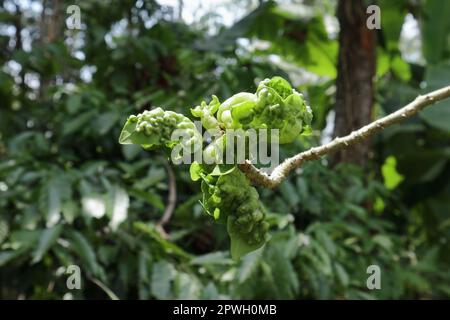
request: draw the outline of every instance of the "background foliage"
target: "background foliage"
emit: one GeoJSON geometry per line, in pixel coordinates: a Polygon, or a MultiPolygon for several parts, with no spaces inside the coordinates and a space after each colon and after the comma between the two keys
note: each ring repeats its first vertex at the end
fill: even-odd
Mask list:
{"type": "MultiPolygon", "coordinates": [[[[167,162],[156,152],[117,144],[118,136],[126,116],[157,105],[189,115],[188,110],[213,93],[223,100],[238,91],[254,91],[257,81],[277,74],[290,79],[307,98],[314,111],[313,136],[299,139],[294,146],[280,150],[283,158],[329,138],[333,114],[338,44],[334,1],[226,1],[215,4],[215,10],[202,9],[197,16],[186,18],[196,4],[166,5],[153,1],[75,1],[81,8],[82,30],[68,30],[65,25],[66,7],[74,1],[23,1],[1,0],[0,5],[0,251],[0,298],[56,299],[69,298],[171,299],[258,298],[296,299],[305,298],[371,299],[376,298],[450,298],[450,102],[444,101],[404,123],[387,129],[374,139],[370,163],[365,169],[343,163],[331,169],[326,160],[309,163],[274,191],[259,190],[270,214],[272,238],[268,245],[237,262],[230,260],[229,241],[223,227],[214,225],[201,210],[199,185],[190,181],[186,166],[171,166],[176,176],[177,206],[166,230],[170,237],[166,238],[154,227],[165,209],[168,186],[167,162]],[[67,290],[65,266],[77,263],[82,269],[82,290],[67,290]],[[382,290],[368,291],[366,268],[375,263],[382,269],[382,290]]],[[[376,117],[396,110],[419,94],[448,84],[450,69],[450,2],[434,0],[379,1],[383,23],[377,39],[376,117]]]]}

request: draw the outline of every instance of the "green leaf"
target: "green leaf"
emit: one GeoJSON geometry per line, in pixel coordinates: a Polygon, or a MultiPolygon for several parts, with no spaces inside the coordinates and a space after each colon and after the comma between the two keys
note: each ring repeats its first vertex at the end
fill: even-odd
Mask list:
{"type": "Polygon", "coordinates": [[[12,261],[17,258],[26,253],[29,249],[28,247],[24,247],[19,249],[14,250],[4,251],[0,252],[0,267],[1,267],[12,261]]]}
{"type": "Polygon", "coordinates": [[[58,226],[43,230],[39,238],[39,242],[38,242],[37,246],[32,255],[33,256],[32,263],[36,263],[42,260],[42,259],[46,253],[51,247],[58,239],[61,233],[62,229],[62,225],[58,225],[58,226]]]}
{"type": "MultiPolygon", "coordinates": [[[[447,133],[450,133],[450,103],[447,99],[443,101],[441,101],[419,113],[420,118],[424,120],[427,124],[439,130],[441,130],[447,133]]],[[[427,91],[435,90],[443,87],[449,84],[450,65],[446,64],[442,65],[431,66],[427,67],[425,79],[427,84],[427,91]]]]}
{"type": "Polygon", "coordinates": [[[430,286],[428,282],[424,277],[417,273],[406,270],[402,270],[401,273],[401,277],[405,282],[407,285],[417,289],[422,292],[425,292],[429,290],[430,286]]]}
{"type": "Polygon", "coordinates": [[[218,251],[216,252],[210,253],[203,255],[198,256],[191,259],[190,264],[193,265],[229,265],[233,263],[233,262],[229,257],[229,253],[224,251],[218,251]]]}
{"type": "Polygon", "coordinates": [[[386,188],[391,189],[391,190],[396,188],[404,179],[404,177],[396,171],[397,162],[396,158],[394,156],[390,156],[388,157],[387,157],[381,169],[384,180],[384,185],[385,183],[386,188]]]}
{"type": "Polygon", "coordinates": [[[161,260],[153,265],[152,274],[151,285],[151,289],[152,295],[159,299],[170,299],[172,296],[171,283],[176,273],[175,269],[172,264],[171,264],[165,260],[161,260]]]}
{"type": "Polygon", "coordinates": [[[299,289],[299,281],[291,260],[287,256],[283,250],[283,242],[277,244],[277,245],[270,248],[266,262],[269,264],[272,270],[274,277],[275,284],[277,289],[277,294],[278,298],[293,299],[296,295],[299,289]]]}
{"type": "Polygon", "coordinates": [[[336,276],[341,285],[345,287],[348,286],[348,285],[350,281],[348,273],[346,271],[341,264],[337,263],[334,264],[336,275],[336,276]]]}
{"type": "Polygon", "coordinates": [[[78,94],[73,94],[69,96],[66,103],[67,109],[70,114],[74,114],[79,111],[80,105],[81,107],[81,96],[78,94]]]}
{"type": "Polygon", "coordinates": [[[71,246],[80,258],[83,264],[83,267],[86,267],[92,274],[97,276],[101,276],[103,271],[101,267],[97,261],[95,252],[91,245],[88,241],[80,232],[71,230],[69,233],[69,237],[71,241],[71,246]]]}
{"type": "Polygon", "coordinates": [[[123,128],[120,135],[119,140],[119,144],[130,144],[147,145],[151,145],[157,142],[157,136],[153,135],[148,137],[144,132],[137,132],[136,129],[137,122],[134,122],[128,119],[123,128]]]}
{"type": "Polygon", "coordinates": [[[96,128],[97,128],[100,135],[104,135],[109,132],[114,125],[118,120],[119,118],[119,114],[115,111],[111,111],[102,114],[97,118],[96,123],[96,128]]]}
{"type": "MultiPolygon", "coordinates": [[[[123,128],[119,138],[119,143],[124,144],[138,144],[146,149],[150,149],[156,147],[165,147],[172,148],[180,143],[183,145],[183,150],[179,150],[179,154],[185,151],[193,152],[202,146],[202,138],[195,125],[191,120],[182,114],[171,111],[166,111],[159,107],[149,111],[148,109],[137,115],[131,115],[127,120],[123,128]]],[[[178,159],[183,155],[177,154],[178,159]]]]}
{"type": "Polygon", "coordinates": [[[129,201],[129,197],[127,192],[122,188],[118,186],[114,186],[110,192],[110,200],[112,206],[110,212],[110,225],[113,230],[117,230],[118,226],[127,219],[128,213],[129,201]]]}
{"type": "Polygon", "coordinates": [[[390,1],[388,0],[380,0],[378,4],[380,7],[382,15],[381,24],[381,30],[386,43],[387,50],[392,52],[398,50],[398,43],[405,16],[407,12],[406,7],[407,4],[405,0],[390,1]]]}
{"type": "Polygon", "coordinates": [[[219,299],[219,293],[216,287],[213,282],[207,282],[209,283],[205,286],[201,296],[201,299],[206,300],[219,299]]]}
{"type": "Polygon", "coordinates": [[[173,286],[176,299],[198,299],[200,292],[200,287],[198,282],[195,277],[187,273],[183,272],[178,272],[175,277],[173,286]]]}
{"type": "Polygon", "coordinates": [[[79,209],[75,201],[70,200],[65,202],[64,202],[61,207],[62,213],[64,218],[67,223],[72,224],[77,216],[79,215],[79,209]]]}
{"type": "Polygon", "coordinates": [[[292,88],[288,81],[278,76],[276,76],[272,78],[266,84],[266,86],[273,89],[280,95],[282,99],[286,99],[288,96],[292,94],[292,88]]]}
{"type": "Polygon", "coordinates": [[[377,48],[377,52],[376,55],[377,59],[376,64],[376,73],[377,77],[381,78],[383,76],[389,71],[390,65],[390,59],[389,54],[388,54],[381,48],[377,48]]]}
{"type": "Polygon", "coordinates": [[[237,232],[233,232],[232,222],[231,217],[228,217],[227,222],[227,227],[228,233],[230,237],[230,247],[231,257],[235,260],[239,260],[240,258],[248,253],[256,250],[265,244],[265,241],[253,244],[248,244],[247,240],[241,234],[237,232]]]}
{"type": "Polygon", "coordinates": [[[68,175],[63,172],[57,170],[49,175],[45,181],[43,187],[41,188],[41,192],[39,204],[40,208],[44,213],[46,220],[46,227],[52,227],[60,221],[63,201],[71,197],[71,183],[68,175]]]}
{"type": "Polygon", "coordinates": [[[138,230],[146,234],[156,241],[160,244],[167,254],[175,254],[183,258],[191,259],[191,256],[182,249],[175,244],[163,238],[158,231],[156,231],[154,225],[148,225],[142,222],[135,222],[133,226],[138,230]]]}
{"type": "Polygon", "coordinates": [[[409,64],[403,60],[401,56],[397,53],[395,56],[391,58],[390,62],[390,66],[395,75],[401,79],[403,81],[408,82],[411,77],[411,72],[409,64]]]}
{"type": "Polygon", "coordinates": [[[237,271],[236,277],[238,278],[239,283],[242,283],[249,279],[252,274],[256,271],[261,261],[263,250],[260,249],[253,252],[252,252],[244,257],[240,266],[237,271]]]}
{"type": "Polygon", "coordinates": [[[142,149],[137,145],[127,144],[123,144],[122,147],[122,152],[125,157],[126,160],[128,161],[133,160],[141,153],[142,149]]]}
{"type": "Polygon", "coordinates": [[[203,171],[202,167],[198,162],[194,161],[190,166],[189,173],[190,171],[190,176],[193,181],[198,181],[201,177],[201,175],[203,171]]]}
{"type": "Polygon", "coordinates": [[[391,240],[388,236],[379,234],[377,235],[375,235],[372,240],[375,244],[376,243],[383,248],[387,250],[390,250],[393,244],[391,240]]]}
{"type": "Polygon", "coordinates": [[[159,195],[155,193],[149,192],[144,191],[136,189],[131,189],[128,191],[130,195],[143,200],[145,201],[156,208],[161,210],[164,209],[165,205],[163,201],[159,195]]]}
{"type": "Polygon", "coordinates": [[[232,164],[219,164],[214,167],[210,174],[212,176],[221,176],[226,175],[232,172],[236,167],[236,165],[232,164]]]}
{"type": "Polygon", "coordinates": [[[92,110],[93,111],[89,111],[82,113],[73,119],[63,123],[63,135],[68,135],[73,133],[77,131],[82,128],[84,128],[89,121],[91,121],[94,116],[96,111],[92,110]]]}
{"type": "Polygon", "coordinates": [[[425,58],[431,64],[436,64],[443,60],[445,51],[448,50],[448,35],[450,31],[450,19],[448,18],[450,15],[450,1],[432,0],[424,1],[421,27],[423,45],[422,45],[425,58]]]}
{"type": "Polygon", "coordinates": [[[335,244],[331,238],[325,230],[323,229],[318,228],[317,231],[317,235],[318,239],[321,243],[323,246],[331,256],[335,256],[337,252],[337,249],[335,244]]]}
{"type": "Polygon", "coordinates": [[[9,234],[9,225],[5,219],[0,218],[0,246],[8,236],[9,234]]]}
{"type": "Polygon", "coordinates": [[[298,204],[300,201],[300,196],[298,192],[290,181],[285,181],[287,182],[280,185],[281,196],[282,195],[284,200],[289,204],[291,208],[295,208],[298,204]]]}
{"type": "Polygon", "coordinates": [[[11,247],[16,249],[21,248],[34,248],[38,242],[41,232],[41,230],[18,230],[11,233],[9,240],[11,247]]]}
{"type": "Polygon", "coordinates": [[[55,225],[59,221],[60,217],[61,209],[61,197],[62,199],[61,190],[60,185],[61,187],[60,181],[56,176],[49,181],[48,188],[48,203],[47,220],[47,224],[46,222],[47,227],[51,227],[55,225]]]}

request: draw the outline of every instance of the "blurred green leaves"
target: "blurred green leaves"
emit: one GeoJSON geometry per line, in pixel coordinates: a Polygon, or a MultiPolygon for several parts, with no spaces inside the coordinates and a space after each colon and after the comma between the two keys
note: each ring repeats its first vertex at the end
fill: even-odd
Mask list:
{"type": "MultiPolygon", "coordinates": [[[[441,101],[435,105],[435,107],[425,110],[419,115],[427,124],[445,132],[450,133],[450,101],[441,101]]],[[[427,84],[427,90],[435,90],[445,86],[449,84],[450,64],[440,64],[442,65],[429,66],[426,71],[425,80],[427,84]]]]}
{"type": "Polygon", "coordinates": [[[225,30],[214,38],[204,42],[202,45],[205,49],[223,51],[233,47],[237,39],[245,37],[252,38],[269,42],[269,49],[258,50],[254,54],[265,56],[272,54],[277,54],[285,59],[298,65],[315,74],[332,78],[336,78],[337,45],[337,41],[329,39],[324,24],[323,18],[320,14],[299,16],[295,14],[291,14],[288,9],[278,5],[273,1],[266,1],[253,11],[239,21],[230,28],[225,30]]]}
{"type": "Polygon", "coordinates": [[[62,225],[59,225],[54,227],[43,230],[41,235],[40,235],[38,244],[34,252],[33,253],[32,263],[36,263],[42,260],[43,257],[50,248],[58,239],[61,233],[62,229],[62,225]]]}
{"type": "Polygon", "coordinates": [[[422,31],[423,47],[424,56],[431,65],[437,64],[449,57],[450,51],[448,41],[449,41],[450,27],[450,22],[448,18],[450,14],[450,3],[437,0],[423,0],[423,17],[422,21],[423,25],[421,31],[422,31]]]}

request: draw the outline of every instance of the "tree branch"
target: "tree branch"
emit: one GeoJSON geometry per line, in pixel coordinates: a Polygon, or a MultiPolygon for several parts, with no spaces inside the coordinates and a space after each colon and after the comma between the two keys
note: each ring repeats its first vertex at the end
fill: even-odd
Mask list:
{"type": "Polygon", "coordinates": [[[174,173],[170,165],[165,158],[163,163],[166,169],[168,176],[168,190],[169,188],[167,205],[163,214],[159,221],[157,222],[156,227],[164,238],[168,238],[168,235],[164,229],[164,227],[169,221],[172,215],[175,208],[176,202],[176,181],[174,173]]]}
{"type": "Polygon", "coordinates": [[[371,136],[389,126],[402,121],[414,115],[426,107],[439,101],[450,97],[450,86],[448,86],[429,93],[425,95],[421,95],[404,107],[359,129],[350,133],[349,135],[342,137],[338,137],[329,143],[324,145],[312,148],[287,159],[275,168],[272,173],[268,175],[252,165],[248,160],[243,164],[238,165],[240,169],[253,184],[269,188],[275,188],[284,180],[291,171],[301,166],[305,161],[314,160],[333,152],[346,148],[371,136]]]}

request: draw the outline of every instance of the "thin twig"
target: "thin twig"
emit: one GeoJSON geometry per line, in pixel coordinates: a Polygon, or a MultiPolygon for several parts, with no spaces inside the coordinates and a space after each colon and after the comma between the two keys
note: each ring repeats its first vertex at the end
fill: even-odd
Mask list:
{"type": "Polygon", "coordinates": [[[359,129],[344,137],[338,137],[329,143],[324,145],[312,148],[287,159],[275,168],[272,173],[268,175],[252,165],[248,160],[243,164],[238,165],[241,171],[245,173],[248,179],[257,185],[269,188],[275,188],[284,180],[291,171],[301,166],[305,161],[314,160],[328,154],[348,147],[369,137],[387,127],[411,117],[426,107],[439,101],[450,97],[450,86],[448,86],[429,93],[425,95],[421,95],[404,107],[359,129]]]}
{"type": "Polygon", "coordinates": [[[168,175],[168,190],[169,188],[167,204],[164,212],[162,216],[158,222],[157,221],[156,228],[159,230],[163,237],[167,238],[168,236],[167,232],[164,230],[164,226],[169,222],[175,208],[176,204],[176,181],[175,176],[173,170],[170,165],[166,159],[164,159],[163,163],[168,175]]]}
{"type": "Polygon", "coordinates": [[[116,294],[108,287],[103,283],[97,279],[94,278],[90,276],[88,276],[89,281],[90,280],[104,291],[108,296],[111,300],[120,300],[116,294]]]}

